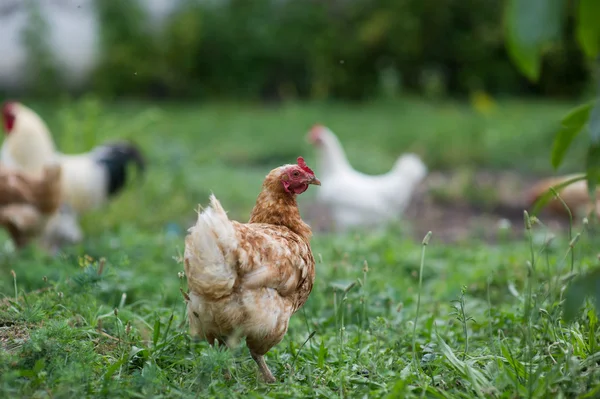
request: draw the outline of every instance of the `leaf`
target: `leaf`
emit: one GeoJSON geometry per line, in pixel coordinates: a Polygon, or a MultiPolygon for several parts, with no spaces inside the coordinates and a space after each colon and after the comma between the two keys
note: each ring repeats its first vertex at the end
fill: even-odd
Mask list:
{"type": "Polygon", "coordinates": [[[163,335],[164,336],[163,341],[163,345],[166,344],[168,336],[174,317],[174,313],[171,313],[167,327],[163,335]]]}
{"type": "Polygon", "coordinates": [[[513,379],[513,381],[518,381],[526,375],[526,371],[525,367],[521,361],[514,357],[512,352],[509,346],[505,342],[501,342],[501,352],[504,357],[506,362],[511,367],[515,374],[514,375],[516,378],[513,379]]]}
{"type": "Polygon", "coordinates": [[[598,267],[593,270],[588,272],[574,280],[572,284],[568,286],[565,295],[565,301],[563,305],[563,311],[564,319],[567,323],[573,321],[586,297],[590,296],[595,298],[596,311],[598,314],[600,303],[600,267],[598,267]]]}
{"type": "Polygon", "coordinates": [[[589,391],[583,395],[578,397],[581,399],[596,398],[597,398],[599,393],[600,393],[600,385],[597,385],[595,388],[589,391]]]}
{"type": "Polygon", "coordinates": [[[551,156],[551,164],[554,169],[558,169],[562,162],[566,153],[570,147],[572,142],[582,129],[581,128],[577,129],[561,127],[555,136],[552,149],[551,156]]]}
{"type": "Polygon", "coordinates": [[[318,358],[317,362],[318,368],[323,368],[325,363],[325,359],[327,355],[327,350],[326,348],[323,340],[321,340],[321,341],[318,353],[318,358]]]}
{"type": "Polygon", "coordinates": [[[577,20],[576,36],[580,46],[588,57],[593,58],[597,56],[600,51],[600,24],[598,24],[598,19],[600,16],[600,1],[596,0],[579,0],[578,4],[576,20],[577,20]]]}
{"type": "Polygon", "coordinates": [[[44,368],[45,366],[45,362],[43,358],[41,358],[37,360],[34,365],[33,371],[35,374],[39,374],[44,368]]]}
{"type": "Polygon", "coordinates": [[[509,54],[515,64],[528,79],[535,82],[539,77],[542,51],[549,42],[559,37],[562,27],[565,2],[561,0],[507,0],[504,17],[505,21],[506,46],[509,54]]]}
{"type": "Polygon", "coordinates": [[[160,336],[160,327],[161,325],[160,320],[157,316],[157,318],[154,325],[153,336],[153,347],[156,347],[157,344],[160,336]]]}
{"type": "Polygon", "coordinates": [[[107,369],[103,377],[105,383],[110,380],[112,376],[128,359],[128,358],[124,356],[119,360],[117,361],[107,368],[107,369]]]}
{"type": "Polygon", "coordinates": [[[407,385],[409,385],[405,382],[405,378],[399,378],[394,384],[390,392],[386,397],[386,399],[391,398],[393,398],[404,397],[407,391],[407,385]]]}
{"type": "Polygon", "coordinates": [[[143,348],[135,347],[137,346],[133,345],[130,350],[128,359],[131,360],[137,355],[141,352],[145,351],[145,349],[143,348]]]}
{"type": "Polygon", "coordinates": [[[565,155],[574,139],[581,131],[589,119],[592,103],[587,103],[571,110],[561,121],[561,127],[554,139],[551,157],[551,161],[552,165],[555,169],[559,167],[563,160],[565,155]]]}
{"type": "Polygon", "coordinates": [[[484,397],[483,392],[488,390],[492,387],[492,383],[482,371],[474,367],[471,363],[458,359],[452,350],[439,334],[436,331],[436,335],[441,353],[445,356],[448,362],[448,365],[452,367],[472,384],[472,388],[475,390],[479,397],[484,397]]]}
{"type": "Polygon", "coordinates": [[[561,125],[567,127],[572,127],[583,126],[588,121],[591,108],[594,104],[594,101],[578,106],[571,110],[561,121],[561,125]]]}

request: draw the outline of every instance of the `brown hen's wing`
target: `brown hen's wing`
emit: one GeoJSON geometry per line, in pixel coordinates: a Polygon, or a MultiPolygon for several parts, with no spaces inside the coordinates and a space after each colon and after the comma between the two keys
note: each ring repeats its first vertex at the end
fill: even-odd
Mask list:
{"type": "Polygon", "coordinates": [[[13,204],[29,204],[39,208],[42,213],[48,214],[54,212],[59,207],[61,190],[60,183],[61,170],[59,165],[53,165],[45,168],[43,176],[39,178],[34,177],[22,172],[6,168],[0,168],[0,206],[5,206],[13,204]]]}
{"type": "MultiPolygon", "coordinates": [[[[236,262],[237,270],[239,278],[236,284],[241,289],[273,288],[283,297],[303,295],[307,297],[310,292],[314,278],[314,259],[309,244],[298,235],[286,227],[257,223],[243,224],[233,221],[238,241],[238,245],[231,255],[235,258],[229,260],[236,262]],[[303,294],[298,291],[302,288],[309,291],[303,294]]],[[[307,299],[304,298],[299,305],[307,299]]]]}
{"type": "Polygon", "coordinates": [[[35,204],[43,214],[51,214],[55,212],[59,206],[61,201],[61,184],[62,171],[60,165],[52,165],[45,168],[43,177],[33,185],[33,193],[35,200],[35,204]]]}
{"type": "Polygon", "coordinates": [[[6,169],[0,169],[0,205],[34,203],[34,197],[32,191],[32,179],[29,177],[17,171],[6,169]]]}

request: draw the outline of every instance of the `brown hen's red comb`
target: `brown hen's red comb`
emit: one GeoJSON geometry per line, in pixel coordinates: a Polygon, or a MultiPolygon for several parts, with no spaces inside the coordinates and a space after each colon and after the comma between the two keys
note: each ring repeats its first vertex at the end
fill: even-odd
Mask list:
{"type": "Polygon", "coordinates": [[[306,172],[312,174],[310,175],[314,175],[314,173],[306,164],[303,158],[301,156],[297,158],[297,160],[298,166],[306,172]]]}

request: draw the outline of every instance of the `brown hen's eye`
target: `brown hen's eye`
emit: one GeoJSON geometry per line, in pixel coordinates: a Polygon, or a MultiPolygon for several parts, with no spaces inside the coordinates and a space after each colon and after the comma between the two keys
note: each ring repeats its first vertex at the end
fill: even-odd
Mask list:
{"type": "Polygon", "coordinates": [[[298,177],[299,176],[299,172],[297,171],[296,170],[293,174],[294,177],[298,177]]]}

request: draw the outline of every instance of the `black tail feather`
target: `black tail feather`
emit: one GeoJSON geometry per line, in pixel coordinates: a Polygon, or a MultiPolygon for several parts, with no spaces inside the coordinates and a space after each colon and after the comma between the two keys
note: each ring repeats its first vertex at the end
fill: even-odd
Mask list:
{"type": "Polygon", "coordinates": [[[135,144],[127,142],[116,142],[114,143],[108,143],[98,147],[94,151],[94,156],[96,160],[107,168],[108,172],[108,184],[107,191],[109,196],[115,195],[123,189],[127,180],[127,166],[132,162],[136,165],[138,172],[138,176],[142,176],[146,169],[146,162],[140,150],[135,144]]]}

